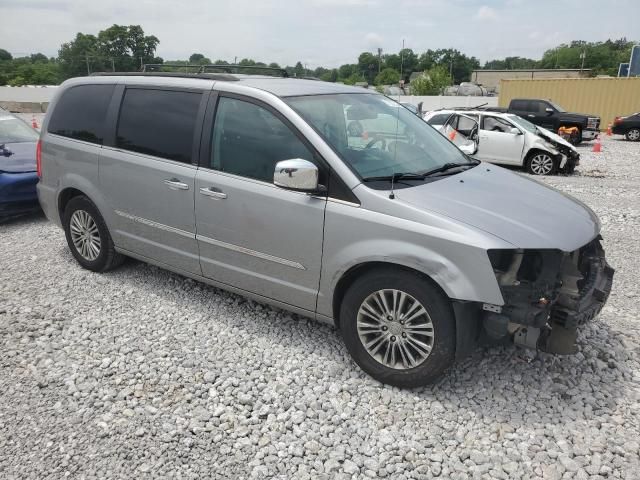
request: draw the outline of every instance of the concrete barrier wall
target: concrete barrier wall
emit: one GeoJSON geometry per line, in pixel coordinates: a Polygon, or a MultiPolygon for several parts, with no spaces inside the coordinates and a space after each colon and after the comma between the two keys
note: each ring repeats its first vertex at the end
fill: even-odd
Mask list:
{"type": "Polygon", "coordinates": [[[23,102],[46,103],[50,102],[58,87],[57,86],[41,87],[16,87],[0,86],[0,102],[23,102]]]}
{"type": "MultiPolygon", "coordinates": [[[[28,113],[38,113],[45,112],[49,102],[55,93],[57,88],[58,87],[0,87],[0,107],[13,112],[28,113]]],[[[484,104],[494,107],[498,105],[498,97],[447,96],[391,96],[396,100],[417,105],[421,102],[423,103],[423,111],[436,110],[436,109],[460,107],[472,107],[484,104]]]]}

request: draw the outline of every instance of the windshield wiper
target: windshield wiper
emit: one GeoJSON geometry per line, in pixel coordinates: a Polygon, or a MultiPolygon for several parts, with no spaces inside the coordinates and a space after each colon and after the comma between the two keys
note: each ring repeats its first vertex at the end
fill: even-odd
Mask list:
{"type": "Polygon", "coordinates": [[[459,163],[447,163],[441,166],[434,169],[428,171],[423,174],[426,178],[427,177],[434,175],[445,172],[452,169],[462,167],[467,167],[471,168],[471,167],[476,165],[481,162],[476,160],[475,162],[459,163]]]}
{"type": "Polygon", "coordinates": [[[421,174],[406,172],[399,172],[391,175],[381,176],[367,177],[363,179],[364,182],[379,181],[390,181],[394,182],[403,179],[407,179],[424,180],[427,174],[421,174]]]}

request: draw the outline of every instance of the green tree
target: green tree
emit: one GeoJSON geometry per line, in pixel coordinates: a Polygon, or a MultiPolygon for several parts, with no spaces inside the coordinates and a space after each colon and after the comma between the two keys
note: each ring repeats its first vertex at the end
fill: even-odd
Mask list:
{"type": "Polygon", "coordinates": [[[193,53],[189,58],[189,63],[194,64],[204,65],[211,64],[211,60],[200,53],[193,53]]]}
{"type": "Polygon", "coordinates": [[[89,34],[78,33],[73,41],[62,44],[58,56],[62,78],[68,78],[74,76],[81,76],[96,71],[114,70],[119,71],[138,71],[144,63],[162,63],[162,59],[155,57],[155,51],[159,42],[158,38],[154,36],[146,36],[142,28],[138,25],[125,26],[114,25],[100,32],[96,36],[89,34]]]}
{"type": "Polygon", "coordinates": [[[511,57],[507,57],[501,60],[497,59],[486,62],[483,68],[486,69],[509,70],[520,69],[532,69],[537,68],[538,62],[537,60],[515,56],[511,57]]]}
{"type": "Polygon", "coordinates": [[[625,38],[614,40],[609,40],[602,42],[573,41],[568,44],[562,44],[555,48],[545,51],[539,64],[540,68],[580,68],[591,69],[593,75],[616,75],[620,63],[629,61],[631,49],[635,42],[629,41],[625,38]],[[584,54],[584,63],[582,58],[584,54]]]}
{"type": "Polygon", "coordinates": [[[12,60],[13,57],[12,57],[11,53],[6,50],[2,49],[0,49],[0,61],[8,61],[12,60]]]}
{"type": "Polygon", "coordinates": [[[452,80],[447,69],[442,66],[434,66],[430,70],[425,71],[423,75],[413,80],[410,85],[412,95],[440,95],[445,87],[451,85],[452,80]]]}
{"type": "Polygon", "coordinates": [[[279,64],[275,62],[272,62],[267,65],[271,68],[279,68],[277,69],[281,68],[279,64]]]}
{"type": "Polygon", "coordinates": [[[358,59],[357,70],[359,72],[365,72],[366,80],[369,84],[373,84],[379,69],[379,60],[378,56],[373,54],[369,52],[364,52],[359,55],[358,59]]]}
{"type": "Polygon", "coordinates": [[[340,79],[345,79],[358,72],[358,65],[356,64],[345,64],[340,66],[337,70],[339,80],[340,79]]]}
{"type": "Polygon", "coordinates": [[[392,68],[385,68],[375,77],[374,84],[377,85],[390,85],[397,84],[400,79],[400,75],[398,71],[392,68]]]}
{"type": "Polygon", "coordinates": [[[243,58],[238,64],[238,65],[247,66],[255,66],[256,64],[256,63],[253,59],[243,58]]]}
{"type": "Polygon", "coordinates": [[[478,59],[474,57],[469,57],[457,50],[453,49],[439,49],[437,50],[428,50],[419,56],[416,70],[428,70],[435,66],[441,66],[452,72],[453,79],[454,83],[469,81],[472,71],[480,67],[480,63],[478,59]]]}
{"type": "Polygon", "coordinates": [[[324,81],[331,82],[336,82],[338,79],[338,70],[336,69],[332,69],[322,74],[319,78],[324,81]]]}

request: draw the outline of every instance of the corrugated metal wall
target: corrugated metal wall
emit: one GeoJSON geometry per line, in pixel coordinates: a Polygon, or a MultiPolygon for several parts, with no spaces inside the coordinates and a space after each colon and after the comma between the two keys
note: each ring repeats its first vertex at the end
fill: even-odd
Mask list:
{"type": "Polygon", "coordinates": [[[499,107],[508,107],[510,100],[514,98],[533,98],[550,99],[570,112],[593,114],[599,115],[601,119],[601,129],[606,130],[608,124],[612,123],[615,116],[623,116],[640,111],[640,78],[591,78],[589,79],[546,79],[524,80],[502,80],[500,86],[499,107]]]}

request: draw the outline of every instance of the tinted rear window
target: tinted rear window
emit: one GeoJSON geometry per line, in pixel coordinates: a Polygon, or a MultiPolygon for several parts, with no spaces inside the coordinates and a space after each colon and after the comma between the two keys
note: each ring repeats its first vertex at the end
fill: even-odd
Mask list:
{"type": "Polygon", "coordinates": [[[191,164],[193,143],[198,110],[202,94],[190,92],[131,88],[126,90],[121,107],[117,130],[116,146],[128,150],[191,164]]]}
{"type": "Polygon", "coordinates": [[[104,144],[105,121],[108,107],[115,85],[101,85],[83,85],[72,87],[66,90],[56,104],[48,126],[48,132],[54,134],[98,144],[104,144]]]}

